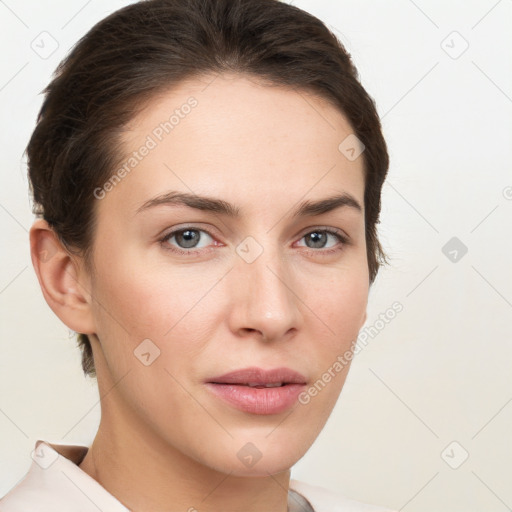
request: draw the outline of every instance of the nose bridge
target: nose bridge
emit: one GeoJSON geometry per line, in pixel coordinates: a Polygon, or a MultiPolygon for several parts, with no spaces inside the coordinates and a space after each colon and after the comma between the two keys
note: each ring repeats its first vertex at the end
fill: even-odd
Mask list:
{"type": "Polygon", "coordinates": [[[260,235],[246,237],[236,248],[235,272],[233,278],[237,281],[235,285],[238,290],[235,306],[236,310],[236,320],[239,329],[259,330],[266,339],[277,338],[285,335],[288,330],[298,327],[299,315],[298,300],[294,292],[293,276],[273,232],[260,235]]]}

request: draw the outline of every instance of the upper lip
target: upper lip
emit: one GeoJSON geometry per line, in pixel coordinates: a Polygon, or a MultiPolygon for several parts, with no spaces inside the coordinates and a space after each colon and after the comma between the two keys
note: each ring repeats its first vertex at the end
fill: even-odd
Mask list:
{"type": "Polygon", "coordinates": [[[210,379],[206,382],[213,383],[242,384],[254,383],[260,385],[275,383],[289,383],[306,384],[306,379],[301,373],[286,367],[281,367],[267,370],[257,367],[247,367],[249,368],[238,369],[210,379]]]}

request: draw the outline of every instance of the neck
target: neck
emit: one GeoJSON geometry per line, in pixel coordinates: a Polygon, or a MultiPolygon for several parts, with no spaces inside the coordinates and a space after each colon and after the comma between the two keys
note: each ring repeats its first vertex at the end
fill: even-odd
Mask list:
{"type": "Polygon", "coordinates": [[[136,418],[114,413],[113,409],[108,407],[109,415],[103,415],[98,432],[80,467],[129,509],[134,512],[186,511],[225,512],[287,512],[290,470],[272,475],[255,477],[226,474],[198,462],[149,431],[148,425],[137,424],[136,418]]]}

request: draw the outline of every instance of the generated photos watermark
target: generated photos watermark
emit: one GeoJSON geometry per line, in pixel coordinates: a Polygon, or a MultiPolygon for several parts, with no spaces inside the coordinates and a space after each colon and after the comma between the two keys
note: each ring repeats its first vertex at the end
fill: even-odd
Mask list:
{"type": "Polygon", "coordinates": [[[192,109],[198,105],[198,101],[195,97],[191,96],[165,120],[158,124],[147,136],[144,143],[135,151],[126,160],[101,187],[95,188],[93,194],[95,198],[101,200],[135,168],[152,150],[156,148],[161,141],[187,116],[191,113],[192,109]]]}
{"type": "Polygon", "coordinates": [[[378,319],[373,322],[373,324],[365,327],[360,331],[356,340],[352,343],[352,347],[337,357],[332,364],[313,385],[299,395],[298,400],[302,405],[306,405],[310,402],[312,397],[317,396],[336,375],[349,365],[355,355],[368,345],[369,341],[374,338],[403,310],[403,306],[399,301],[395,301],[385,312],[379,314],[378,319]]]}

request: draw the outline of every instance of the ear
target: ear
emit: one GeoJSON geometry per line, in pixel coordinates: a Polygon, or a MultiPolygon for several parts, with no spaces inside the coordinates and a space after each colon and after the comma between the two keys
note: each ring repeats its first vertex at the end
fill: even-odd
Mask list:
{"type": "Polygon", "coordinates": [[[92,310],[92,302],[90,294],[90,277],[85,271],[81,260],[75,256],[70,254],[62,244],[55,233],[45,220],[39,219],[34,222],[30,230],[30,240],[31,258],[44,298],[52,310],[66,326],[78,333],[91,334],[95,332],[92,310]]]}

